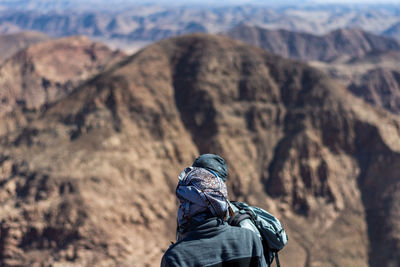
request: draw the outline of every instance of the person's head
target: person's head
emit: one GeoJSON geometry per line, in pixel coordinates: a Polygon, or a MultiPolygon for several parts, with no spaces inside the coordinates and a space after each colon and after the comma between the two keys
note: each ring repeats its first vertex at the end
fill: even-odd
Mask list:
{"type": "Polygon", "coordinates": [[[213,173],[204,168],[194,167],[188,167],[179,175],[179,182],[176,191],[176,195],[180,202],[180,205],[178,211],[178,228],[180,232],[186,231],[191,224],[202,221],[211,217],[217,217],[225,220],[229,212],[229,205],[227,189],[225,183],[213,173]]]}
{"type": "Polygon", "coordinates": [[[203,154],[196,158],[192,165],[194,167],[204,168],[208,170],[217,174],[219,178],[220,178],[225,182],[227,178],[228,174],[228,172],[225,161],[223,158],[217,155],[213,154],[203,154]]]}

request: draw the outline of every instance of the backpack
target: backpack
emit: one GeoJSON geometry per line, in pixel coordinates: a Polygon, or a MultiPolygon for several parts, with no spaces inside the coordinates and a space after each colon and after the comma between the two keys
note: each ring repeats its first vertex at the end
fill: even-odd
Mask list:
{"type": "Polygon", "coordinates": [[[259,232],[261,236],[264,250],[264,256],[267,262],[270,266],[275,256],[276,260],[277,266],[280,267],[280,264],[278,256],[278,252],[284,247],[288,240],[288,237],[278,219],[266,211],[260,208],[254,206],[250,206],[242,202],[234,201],[230,203],[239,210],[234,215],[228,219],[228,223],[233,226],[240,226],[243,221],[248,219],[252,222],[259,232]]]}

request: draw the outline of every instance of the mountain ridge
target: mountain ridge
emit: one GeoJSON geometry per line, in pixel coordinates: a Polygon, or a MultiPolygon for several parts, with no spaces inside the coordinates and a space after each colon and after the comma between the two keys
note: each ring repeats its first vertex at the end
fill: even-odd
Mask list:
{"type": "Polygon", "coordinates": [[[397,167],[400,160],[400,123],[399,118],[382,110],[376,110],[348,93],[345,88],[318,71],[300,62],[284,59],[243,43],[225,37],[196,34],[161,41],[141,51],[82,85],[70,95],[52,105],[24,128],[0,139],[3,150],[0,154],[0,174],[1,230],[8,235],[1,243],[2,264],[24,264],[31,261],[82,264],[157,265],[163,252],[174,238],[176,206],[174,191],[178,173],[200,153],[218,153],[226,159],[230,174],[227,183],[231,199],[243,200],[266,209],[280,218],[291,238],[281,257],[282,262],[289,266],[305,266],[309,264],[340,265],[396,264],[400,261],[395,250],[387,249],[387,243],[399,248],[396,195],[399,184],[397,167]],[[14,208],[16,204],[26,214],[20,217],[14,208]],[[382,209],[382,200],[389,204],[382,209]],[[326,249],[314,250],[316,246],[326,249]],[[379,230],[375,222],[379,219],[379,230]]]}
{"type": "Polygon", "coordinates": [[[359,57],[373,51],[386,51],[391,50],[400,51],[400,42],[392,39],[379,36],[357,29],[339,29],[322,36],[305,33],[300,33],[284,30],[269,30],[264,28],[250,26],[243,24],[233,29],[226,34],[232,38],[242,40],[271,52],[287,58],[291,58],[309,61],[316,60],[328,62],[333,61],[344,56],[355,57],[359,57]]]}
{"type": "Polygon", "coordinates": [[[400,43],[394,39],[379,36],[356,29],[337,30],[323,36],[292,32],[284,30],[269,30],[245,25],[241,25],[228,33],[232,38],[239,39],[285,57],[309,62],[312,66],[321,70],[348,87],[349,91],[375,106],[386,109],[395,114],[399,112],[397,80],[386,72],[391,70],[395,72],[400,66],[397,60],[400,56],[399,48],[400,43]]]}
{"type": "Polygon", "coordinates": [[[79,82],[84,80],[101,70],[106,64],[110,64],[117,61],[122,58],[123,53],[117,51],[113,51],[103,44],[92,42],[88,38],[81,36],[73,36],[39,43],[23,49],[3,63],[0,67],[0,81],[2,89],[1,92],[3,105],[1,109],[2,113],[10,111],[16,106],[20,106],[29,109],[37,109],[46,104],[61,98],[69,93],[79,82]]]}
{"type": "Polygon", "coordinates": [[[12,34],[8,34],[0,35],[0,64],[6,59],[12,56],[16,52],[29,46],[29,45],[44,41],[51,39],[52,38],[44,34],[37,32],[30,31],[26,32],[12,34]]]}
{"type": "Polygon", "coordinates": [[[219,33],[227,31],[240,24],[245,23],[270,29],[283,29],[314,34],[324,34],[339,28],[358,28],[378,34],[382,34],[391,27],[400,21],[396,14],[399,9],[395,6],[365,6],[361,8],[356,6],[337,5],[299,6],[295,8],[291,6],[280,7],[249,5],[207,7],[203,6],[157,5],[137,5],[120,9],[115,9],[118,5],[114,4],[115,8],[99,9],[64,9],[49,10],[37,9],[19,10],[7,9],[1,13],[0,24],[0,30],[4,32],[31,30],[41,31],[52,36],[61,36],[83,34],[93,38],[102,38],[102,41],[115,44],[122,48],[128,43],[133,46],[139,45],[143,42],[153,42],[161,39],[193,32],[219,33]]]}

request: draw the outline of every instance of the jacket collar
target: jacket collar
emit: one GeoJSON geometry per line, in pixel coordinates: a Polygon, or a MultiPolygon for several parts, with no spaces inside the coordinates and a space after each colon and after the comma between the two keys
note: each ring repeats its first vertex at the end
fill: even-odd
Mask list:
{"type": "Polygon", "coordinates": [[[183,234],[182,240],[187,240],[213,236],[219,233],[224,230],[228,227],[228,225],[223,219],[215,217],[204,220],[204,221],[201,222],[193,224],[184,235],[183,234]]]}

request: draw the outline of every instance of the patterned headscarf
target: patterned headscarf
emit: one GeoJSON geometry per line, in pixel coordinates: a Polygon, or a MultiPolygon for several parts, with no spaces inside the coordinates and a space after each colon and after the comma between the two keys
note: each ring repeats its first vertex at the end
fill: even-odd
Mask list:
{"type": "Polygon", "coordinates": [[[221,157],[217,155],[213,154],[203,154],[196,158],[192,166],[195,167],[199,167],[204,168],[212,172],[215,172],[225,183],[227,178],[228,174],[227,166],[226,165],[225,160],[221,157]]]}
{"type": "Polygon", "coordinates": [[[178,211],[178,231],[181,232],[185,231],[189,224],[198,221],[202,221],[211,215],[215,217],[226,218],[228,214],[229,204],[227,190],[225,183],[211,172],[203,168],[193,167],[188,167],[180,174],[178,185],[176,189],[176,195],[180,201],[180,205],[178,211]]]}

